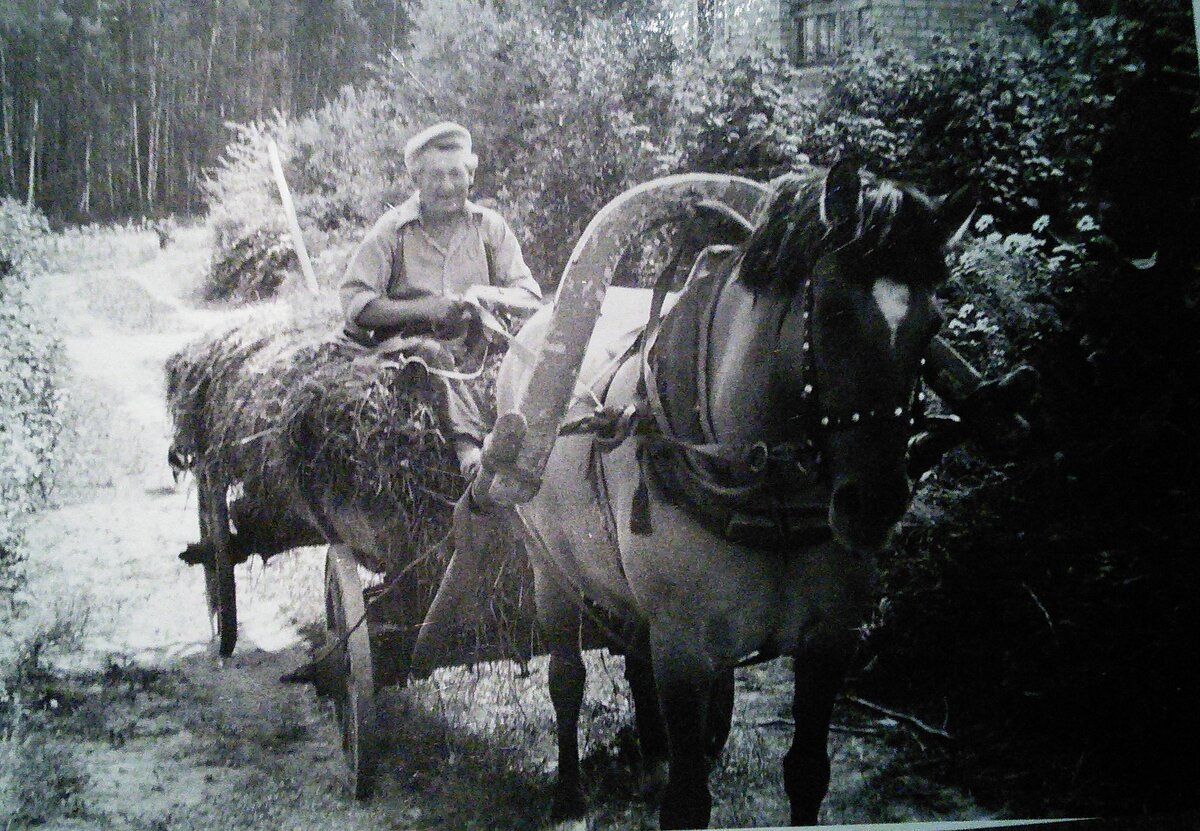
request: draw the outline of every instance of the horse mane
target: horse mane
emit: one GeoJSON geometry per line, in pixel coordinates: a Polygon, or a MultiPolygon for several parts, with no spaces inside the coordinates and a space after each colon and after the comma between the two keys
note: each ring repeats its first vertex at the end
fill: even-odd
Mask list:
{"type": "MultiPolygon", "coordinates": [[[[941,248],[934,221],[934,202],[914,187],[862,172],[862,198],[859,230],[849,242],[832,234],[822,215],[821,203],[825,170],[808,174],[786,174],[771,182],[773,194],[757,210],[751,221],[754,229],[745,245],[738,279],[749,288],[759,290],[777,284],[794,291],[812,271],[819,258],[838,247],[852,246],[866,258],[884,255],[893,260],[935,251],[940,255],[941,248]]],[[[898,269],[895,277],[919,279],[926,269],[898,269]]]]}

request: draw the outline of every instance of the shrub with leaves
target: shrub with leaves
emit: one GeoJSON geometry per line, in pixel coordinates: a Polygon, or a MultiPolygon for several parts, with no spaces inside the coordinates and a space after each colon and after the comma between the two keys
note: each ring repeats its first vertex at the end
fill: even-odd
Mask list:
{"type": "Polygon", "coordinates": [[[289,183],[296,195],[298,212],[305,226],[319,232],[356,231],[380,216],[388,206],[399,202],[407,184],[402,151],[405,138],[412,128],[403,102],[381,89],[377,83],[371,81],[360,88],[347,87],[321,108],[297,119],[288,129],[286,153],[289,160],[286,166],[289,183]]]}
{"type": "Polygon", "coordinates": [[[267,228],[281,231],[285,229],[277,190],[268,157],[268,145],[272,140],[282,145],[289,131],[289,122],[279,113],[271,121],[227,124],[233,135],[217,165],[208,171],[203,186],[209,208],[209,221],[214,233],[214,251],[218,254],[227,250],[239,239],[256,230],[267,228]]]}
{"type": "Polygon", "coordinates": [[[26,300],[27,281],[42,259],[48,228],[45,218],[12,200],[0,200],[0,263],[4,270],[0,282],[0,593],[13,590],[15,574],[12,569],[21,556],[23,519],[45,503],[52,485],[57,438],[60,428],[60,391],[54,381],[60,358],[60,344],[38,325],[37,316],[26,300]]]}
{"type": "Polygon", "coordinates": [[[1009,228],[1021,227],[1046,214],[1059,231],[1071,228],[1089,209],[1094,158],[1113,122],[1116,96],[1145,70],[1128,45],[1135,23],[1119,16],[1091,17],[1072,2],[1058,2],[1038,34],[984,30],[968,45],[941,42],[923,59],[895,49],[853,56],[834,69],[810,142],[815,155],[826,161],[841,152],[855,155],[882,171],[944,191],[968,183],[975,185],[985,208],[1009,228]]]}
{"type": "Polygon", "coordinates": [[[650,137],[655,146],[656,173],[692,171],[734,173],[761,180],[804,167],[809,163],[808,149],[804,141],[812,133],[814,116],[813,93],[804,94],[805,84],[801,71],[783,56],[764,50],[749,53],[717,51],[711,57],[692,53],[675,64],[674,71],[657,79],[658,92],[667,104],[650,137]]]}
{"type": "Polygon", "coordinates": [[[224,252],[215,252],[204,286],[203,297],[208,301],[234,299],[249,301],[259,300],[272,296],[283,281],[289,269],[298,267],[298,259],[290,240],[284,233],[272,229],[260,228],[241,235],[224,252]]]}
{"type": "MultiPolygon", "coordinates": [[[[940,126],[947,141],[903,156],[912,170],[960,170],[961,178],[977,177],[995,218],[958,257],[947,290],[950,335],[993,375],[1024,359],[1040,370],[1041,396],[1032,413],[1035,434],[1019,458],[1001,462],[957,452],[927,481],[903,548],[883,563],[888,617],[869,640],[870,668],[859,688],[942,720],[957,737],[947,769],[983,771],[971,784],[981,799],[1007,802],[1014,810],[1133,813],[1194,809],[1189,777],[1177,764],[1200,736],[1193,700],[1200,691],[1196,673],[1177,658],[1200,650],[1195,593],[1200,545],[1194,507],[1200,496],[1200,438],[1194,426],[1200,407],[1200,355],[1195,348],[1197,248],[1191,230],[1200,219],[1193,115],[1198,97],[1191,23],[1178,3],[1139,1],[1114,4],[1123,16],[1091,16],[1073,2],[1030,3],[1035,35],[1013,52],[941,50],[953,59],[935,100],[968,107],[940,126]]],[[[929,130],[910,133],[918,149],[929,130]]]]}
{"type": "Polygon", "coordinates": [[[75,745],[60,734],[54,719],[65,711],[64,701],[69,695],[62,673],[55,668],[55,661],[78,651],[88,621],[87,609],[69,602],[49,609],[50,616],[8,642],[11,634],[5,630],[6,640],[0,653],[0,815],[8,818],[8,827],[34,827],[64,816],[79,816],[86,812],[85,795],[91,779],[75,745]]]}

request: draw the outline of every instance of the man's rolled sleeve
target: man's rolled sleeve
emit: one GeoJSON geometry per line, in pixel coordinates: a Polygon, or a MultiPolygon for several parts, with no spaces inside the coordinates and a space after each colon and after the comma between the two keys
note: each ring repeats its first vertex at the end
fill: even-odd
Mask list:
{"type": "Polygon", "coordinates": [[[493,213],[486,224],[494,254],[495,277],[501,287],[522,288],[534,298],[539,300],[542,296],[540,286],[533,277],[531,271],[525,262],[517,238],[505,220],[498,214],[493,213]]]}
{"type": "Polygon", "coordinates": [[[346,320],[355,323],[359,314],[373,300],[385,297],[392,271],[394,233],[385,217],[372,228],[354,254],[339,286],[339,296],[346,320]]]}

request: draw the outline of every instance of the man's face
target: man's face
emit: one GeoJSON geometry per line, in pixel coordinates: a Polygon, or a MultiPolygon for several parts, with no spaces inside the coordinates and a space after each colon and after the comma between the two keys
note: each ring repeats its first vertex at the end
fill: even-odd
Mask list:
{"type": "Polygon", "coordinates": [[[423,214],[436,217],[463,212],[473,177],[464,160],[464,152],[457,150],[441,150],[433,149],[425,152],[418,165],[414,177],[420,192],[420,206],[423,214]]]}

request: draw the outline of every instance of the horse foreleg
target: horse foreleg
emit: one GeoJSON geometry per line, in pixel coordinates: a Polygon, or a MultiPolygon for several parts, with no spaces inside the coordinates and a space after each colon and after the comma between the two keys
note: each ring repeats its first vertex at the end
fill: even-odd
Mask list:
{"type": "Polygon", "coordinates": [[[718,675],[712,686],[707,717],[709,742],[708,755],[710,766],[718,760],[728,739],[731,728],[734,702],[735,682],[733,670],[727,670],[718,675]]]}
{"type": "Polygon", "coordinates": [[[662,638],[652,635],[653,669],[658,688],[660,705],[666,722],[670,752],[669,778],[660,809],[660,828],[667,829],[707,827],[711,813],[711,796],[708,786],[709,761],[708,752],[710,744],[707,723],[708,709],[715,675],[707,658],[693,650],[685,637],[662,638]]]}
{"type": "Polygon", "coordinates": [[[813,825],[817,823],[819,808],[827,792],[830,779],[830,763],[827,750],[828,735],[834,700],[842,684],[851,649],[825,649],[813,650],[794,659],[794,693],[792,711],[795,727],[793,741],[783,763],[785,789],[789,797],[791,809],[791,825],[813,825]]]}
{"type": "Polygon", "coordinates": [[[555,821],[582,816],[587,810],[580,783],[578,736],[578,723],[586,679],[586,672],[578,645],[563,643],[552,644],[549,665],[549,689],[556,717],[558,748],[558,775],[552,811],[552,816],[555,821]]]}
{"type": "Polygon", "coordinates": [[[643,796],[649,797],[661,791],[666,786],[668,771],[668,736],[660,707],[652,667],[645,650],[641,654],[626,654],[625,659],[625,676],[630,686],[642,763],[641,790],[643,796]]]}

